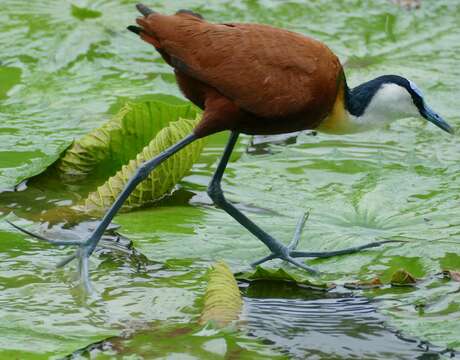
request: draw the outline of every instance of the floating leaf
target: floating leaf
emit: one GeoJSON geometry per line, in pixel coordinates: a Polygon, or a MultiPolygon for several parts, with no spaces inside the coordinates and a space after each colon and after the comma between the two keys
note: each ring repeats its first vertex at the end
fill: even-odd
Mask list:
{"type": "Polygon", "coordinates": [[[276,269],[267,269],[260,266],[257,266],[255,270],[251,272],[243,273],[239,273],[235,275],[238,280],[253,282],[256,281],[269,281],[288,282],[293,283],[311,288],[325,290],[330,290],[336,286],[332,284],[320,283],[314,283],[309,279],[303,276],[296,274],[291,273],[282,268],[276,269]]]}
{"type": "Polygon", "coordinates": [[[414,276],[405,270],[403,269],[398,269],[392,276],[391,281],[391,285],[396,286],[413,286],[416,282],[416,280],[414,276]]]}
{"type": "Polygon", "coordinates": [[[204,305],[200,320],[201,325],[210,321],[215,323],[218,327],[223,327],[227,325],[232,321],[237,320],[241,311],[242,303],[241,295],[236,281],[229,267],[223,262],[219,262],[214,265],[209,276],[209,281],[204,298],[204,305]]]}

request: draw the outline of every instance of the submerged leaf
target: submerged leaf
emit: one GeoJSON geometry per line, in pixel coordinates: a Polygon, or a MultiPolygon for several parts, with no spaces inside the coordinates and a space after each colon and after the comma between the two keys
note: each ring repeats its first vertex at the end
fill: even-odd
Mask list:
{"type": "Polygon", "coordinates": [[[204,324],[210,321],[216,323],[219,327],[223,327],[227,325],[232,321],[237,320],[241,311],[242,303],[241,295],[236,281],[228,266],[223,262],[219,262],[214,265],[209,276],[209,281],[204,298],[204,307],[200,319],[200,323],[204,324]]]}
{"type": "Polygon", "coordinates": [[[396,286],[413,286],[416,282],[416,280],[414,276],[407,271],[403,269],[398,269],[392,276],[391,281],[391,285],[396,286]]]}
{"type": "Polygon", "coordinates": [[[295,274],[288,272],[283,268],[275,269],[267,269],[260,266],[257,266],[255,270],[251,272],[243,273],[236,274],[236,278],[239,280],[247,281],[251,282],[256,281],[269,281],[288,282],[316,289],[327,290],[334,288],[335,286],[331,284],[321,283],[314,283],[309,279],[300,275],[295,274]]]}

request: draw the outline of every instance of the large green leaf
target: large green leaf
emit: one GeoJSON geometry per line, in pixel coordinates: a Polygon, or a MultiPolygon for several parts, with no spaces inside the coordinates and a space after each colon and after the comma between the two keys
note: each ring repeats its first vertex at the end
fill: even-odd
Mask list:
{"type": "MultiPolygon", "coordinates": [[[[173,104],[155,100],[126,103],[109,121],[80,138],[64,149],[61,155],[49,166],[38,174],[27,180],[27,189],[15,195],[15,201],[26,203],[31,200],[35,202],[38,190],[40,194],[45,194],[44,203],[37,218],[33,213],[27,215],[28,218],[53,223],[58,219],[64,218],[72,222],[78,221],[88,214],[97,216],[109,207],[141,164],[151,159],[192,132],[200,117],[195,106],[188,104],[173,104]],[[68,196],[74,202],[73,206],[56,207],[48,200],[55,198],[58,191],[60,196],[68,196]]],[[[124,211],[151,203],[170,193],[174,187],[188,172],[199,157],[203,148],[203,140],[197,140],[164,162],[150,174],[146,180],[137,186],[122,208],[124,211]]],[[[9,202],[7,194],[3,194],[5,202],[9,202]]]]}
{"type": "MultiPolygon", "coordinates": [[[[167,148],[176,143],[191,132],[194,126],[197,122],[198,117],[196,120],[181,119],[171,123],[160,131],[153,139],[135,158],[125,165],[113,176],[108,179],[103,185],[98,187],[96,191],[90,193],[84,203],[84,211],[92,213],[102,211],[108,208],[114,201],[125,185],[134,174],[139,167],[146,161],[155,157],[167,148]]],[[[201,153],[203,146],[203,140],[198,140],[165,161],[149,174],[148,178],[139,184],[125,202],[122,209],[126,210],[131,208],[138,207],[157,200],[170,192],[181,178],[186,174],[197,160],[201,153]]]]}
{"type": "MultiPolygon", "coordinates": [[[[105,180],[116,173],[124,165],[128,164],[132,160],[148,145],[161,130],[180,118],[191,119],[196,119],[197,115],[196,108],[191,105],[173,105],[159,101],[147,101],[138,103],[126,103],[112,119],[100,127],[92,131],[73,143],[56,164],[56,168],[64,175],[71,175],[75,180],[75,175],[87,175],[91,173],[91,177],[103,178],[105,180]]],[[[184,125],[182,129],[191,133],[191,127],[184,125]]],[[[161,144],[167,146],[169,138],[165,138],[161,144]]],[[[181,131],[181,136],[185,136],[184,131],[181,131]]]]}

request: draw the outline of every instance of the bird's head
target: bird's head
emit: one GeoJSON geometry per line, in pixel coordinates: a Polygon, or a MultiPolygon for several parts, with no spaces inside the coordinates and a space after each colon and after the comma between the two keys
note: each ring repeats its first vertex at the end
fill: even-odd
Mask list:
{"type": "Polygon", "coordinates": [[[349,114],[351,123],[355,126],[357,131],[380,126],[385,125],[395,120],[408,117],[422,117],[448,133],[454,133],[453,128],[437,113],[427,104],[421,91],[414,83],[404,77],[393,75],[385,75],[360,85],[352,89],[346,89],[345,98],[345,108],[349,114]]]}

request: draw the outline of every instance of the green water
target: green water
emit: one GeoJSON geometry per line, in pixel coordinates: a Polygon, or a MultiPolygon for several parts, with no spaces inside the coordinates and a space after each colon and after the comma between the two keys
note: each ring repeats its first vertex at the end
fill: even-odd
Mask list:
{"type": "MultiPolygon", "coordinates": [[[[255,155],[244,153],[250,137],[243,137],[223,182],[229,198],[272,235],[288,242],[299,216],[304,210],[311,209],[300,249],[331,250],[383,239],[400,239],[408,242],[402,245],[392,245],[355,255],[310,262],[323,273],[319,280],[340,283],[379,276],[387,282],[394,270],[404,267],[422,280],[415,289],[385,289],[364,292],[365,296],[376,299],[375,305],[388,326],[441,347],[460,348],[460,316],[459,283],[440,280],[434,275],[444,268],[460,270],[459,170],[460,150],[459,136],[450,136],[416,118],[394,123],[388,130],[348,136],[301,135],[293,145],[271,145],[269,154],[255,155]],[[415,305],[424,303],[423,312],[415,305]]],[[[72,250],[58,249],[21,235],[0,220],[0,359],[58,358],[97,341],[135,329],[145,329],[133,338],[124,356],[135,353],[146,358],[210,359],[219,358],[286,358],[311,354],[280,336],[272,338],[261,330],[251,337],[243,323],[240,331],[224,332],[196,328],[194,323],[200,312],[200,298],[206,286],[204,275],[209,264],[224,258],[235,271],[247,269],[250,261],[267,254],[265,247],[209,202],[205,189],[228,134],[220,134],[210,139],[203,155],[173,197],[157,207],[118,216],[115,223],[122,225],[120,232],[134,242],[137,249],[151,261],[139,266],[110,258],[92,257],[92,278],[99,295],[85,301],[71,268],[56,270],[53,265],[72,250]]],[[[155,93],[181,97],[170,69],[151,48],[124,29],[138,16],[133,3],[125,0],[107,1],[2,0],[0,16],[0,189],[8,189],[51,162],[71,140],[98,126],[127,99],[138,99],[155,93]]],[[[431,105],[457,129],[460,119],[458,108],[460,69],[460,3],[450,0],[424,1],[420,10],[407,12],[386,1],[255,1],[149,1],[154,9],[168,13],[186,7],[201,13],[211,21],[264,22],[308,34],[324,41],[341,57],[351,86],[382,74],[394,73],[406,76],[422,87],[431,105]]],[[[3,217],[42,231],[47,225],[32,224],[27,213],[40,214],[40,193],[33,199],[15,204],[15,194],[8,194],[10,211],[4,211],[3,217]]],[[[68,236],[85,236],[87,230],[84,225],[78,230],[69,230],[68,236]]],[[[64,205],[57,189],[53,205],[64,205]]],[[[252,302],[248,300],[246,317],[250,320],[252,302]]],[[[334,353],[347,359],[348,353],[339,349],[334,353]]],[[[301,326],[291,331],[301,333],[301,326]]]]}

